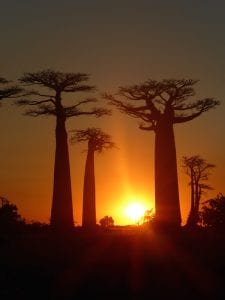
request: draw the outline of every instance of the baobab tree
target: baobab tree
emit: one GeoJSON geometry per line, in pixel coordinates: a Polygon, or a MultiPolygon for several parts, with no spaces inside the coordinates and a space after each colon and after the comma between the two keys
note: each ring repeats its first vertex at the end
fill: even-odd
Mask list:
{"type": "Polygon", "coordinates": [[[11,82],[2,77],[0,77],[0,84],[2,87],[0,89],[0,101],[9,98],[15,98],[15,96],[19,96],[18,95],[22,90],[21,88],[15,85],[11,85],[10,86],[11,82]]]}
{"type": "Polygon", "coordinates": [[[109,149],[116,146],[111,140],[111,136],[105,133],[99,128],[89,128],[85,130],[77,130],[73,131],[73,134],[71,138],[71,142],[83,142],[88,141],[88,146],[87,155],[85,169],[84,181],[83,192],[83,203],[82,226],[85,228],[92,228],[96,226],[96,216],[95,183],[94,160],[94,156],[95,152],[101,153],[104,150],[109,149]]]}
{"type": "Polygon", "coordinates": [[[191,188],[191,206],[189,216],[188,214],[187,225],[190,227],[195,227],[198,221],[199,217],[199,208],[201,197],[204,191],[208,190],[212,190],[211,186],[205,183],[209,178],[210,173],[211,169],[215,167],[215,165],[209,163],[198,155],[188,157],[184,156],[182,159],[183,167],[186,173],[190,178],[190,180],[189,184],[191,188]]]}
{"type": "Polygon", "coordinates": [[[114,95],[107,94],[103,95],[109,102],[120,110],[120,111],[140,120],[139,128],[143,130],[153,131],[155,134],[155,192],[156,220],[162,224],[179,226],[181,222],[181,217],[179,199],[177,171],[176,151],[174,133],[174,124],[182,123],[190,121],[198,117],[203,113],[218,105],[220,103],[212,98],[207,98],[200,100],[189,101],[189,99],[195,95],[194,86],[198,81],[182,79],[180,80],[170,79],[160,81],[148,80],[142,84],[125,87],[120,87],[118,93],[114,95]]]}
{"type": "Polygon", "coordinates": [[[93,103],[97,101],[95,98],[85,98],[81,100],[76,100],[73,105],[67,106],[63,104],[64,94],[83,92],[90,92],[95,90],[95,87],[84,83],[90,78],[86,73],[64,73],[48,69],[39,72],[31,73],[26,73],[20,78],[20,82],[26,86],[37,86],[42,89],[42,91],[30,90],[27,91],[26,97],[17,101],[17,104],[20,105],[29,107],[25,114],[36,117],[44,115],[53,116],[56,118],[56,127],[55,132],[56,144],[55,157],[53,194],[50,225],[54,228],[71,228],[73,225],[73,215],[72,202],[71,183],[69,158],[66,124],[66,120],[72,117],[76,117],[84,115],[92,115],[99,117],[109,113],[108,110],[100,108],[93,108],[87,111],[82,110],[83,105],[93,103]]]}

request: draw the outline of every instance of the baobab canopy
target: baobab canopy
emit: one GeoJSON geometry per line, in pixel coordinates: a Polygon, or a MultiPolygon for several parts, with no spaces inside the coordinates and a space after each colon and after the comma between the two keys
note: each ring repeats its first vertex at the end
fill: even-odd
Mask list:
{"type": "Polygon", "coordinates": [[[197,117],[204,112],[214,107],[220,103],[213,98],[206,98],[198,100],[191,100],[195,95],[195,91],[193,87],[199,80],[183,79],[179,80],[171,79],[166,79],[161,81],[148,80],[142,84],[122,87],[120,87],[118,93],[114,95],[105,94],[104,96],[109,100],[111,104],[117,107],[121,111],[133,117],[140,119],[139,128],[145,130],[156,130],[158,124],[161,120],[162,115],[167,114],[167,116],[173,124],[187,122],[197,117]]]}

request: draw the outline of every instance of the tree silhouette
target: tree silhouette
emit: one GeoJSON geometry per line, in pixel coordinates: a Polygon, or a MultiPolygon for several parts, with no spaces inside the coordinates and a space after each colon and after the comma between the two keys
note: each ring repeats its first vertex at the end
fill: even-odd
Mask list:
{"type": "Polygon", "coordinates": [[[84,115],[92,115],[99,117],[109,113],[108,109],[96,108],[86,111],[81,110],[83,105],[93,103],[97,101],[95,98],[86,98],[82,100],[77,100],[74,105],[66,106],[62,103],[63,98],[63,94],[94,91],[96,87],[85,84],[89,77],[87,74],[81,73],[64,73],[52,70],[45,70],[35,73],[26,73],[20,78],[20,82],[27,86],[37,86],[44,89],[42,92],[33,90],[27,91],[26,97],[16,102],[19,105],[31,107],[26,112],[27,115],[34,116],[46,115],[56,117],[56,128],[55,132],[56,142],[54,173],[54,179],[53,194],[50,225],[55,228],[71,228],[73,225],[73,214],[72,203],[71,184],[69,158],[67,137],[67,133],[65,124],[67,119],[72,117],[76,117],[84,115]]]}
{"type": "Polygon", "coordinates": [[[19,229],[19,227],[25,223],[24,221],[18,212],[18,210],[17,206],[4,197],[0,196],[0,232],[8,233],[10,232],[14,232],[19,229]]]}
{"type": "Polygon", "coordinates": [[[204,190],[212,190],[212,187],[210,185],[203,183],[208,180],[210,174],[210,170],[215,167],[215,165],[209,163],[198,155],[188,157],[184,156],[182,159],[183,165],[183,167],[186,173],[190,178],[191,196],[191,205],[190,212],[188,217],[187,224],[188,226],[193,227],[197,225],[199,214],[199,210],[200,200],[204,190]]]}
{"type": "Polygon", "coordinates": [[[216,230],[222,231],[224,234],[225,226],[225,197],[223,194],[219,194],[214,198],[208,200],[203,203],[204,204],[201,210],[200,214],[200,218],[202,222],[203,226],[216,230]]]}
{"type": "Polygon", "coordinates": [[[150,210],[146,210],[144,213],[143,220],[143,224],[149,223],[153,221],[154,218],[153,209],[148,209],[150,210]]]}
{"type": "Polygon", "coordinates": [[[0,101],[9,98],[14,98],[23,90],[17,86],[9,85],[11,82],[2,77],[0,77],[0,85],[4,87],[0,88],[0,101]]]}
{"type": "Polygon", "coordinates": [[[173,225],[180,225],[181,219],[178,188],[176,151],[173,125],[191,121],[220,103],[212,98],[207,98],[190,102],[187,100],[191,97],[195,95],[194,86],[198,81],[182,79],[180,80],[170,79],[161,81],[149,80],[142,84],[125,87],[120,87],[118,93],[114,95],[107,94],[103,95],[113,105],[117,107],[120,111],[140,120],[139,129],[145,130],[154,131],[155,135],[155,194],[156,220],[162,224],[173,225]]]}
{"type": "Polygon", "coordinates": [[[102,218],[102,220],[101,218],[99,222],[102,227],[105,228],[111,227],[114,226],[114,221],[112,217],[110,216],[106,216],[102,218]]]}
{"type": "Polygon", "coordinates": [[[109,149],[116,146],[111,140],[111,136],[105,133],[99,128],[89,128],[85,130],[77,130],[73,131],[73,135],[70,142],[81,142],[88,141],[88,148],[85,169],[84,181],[83,192],[83,207],[82,222],[82,226],[86,228],[91,228],[96,226],[96,210],[95,187],[95,183],[94,160],[94,153],[96,152],[101,153],[104,149],[109,149]]]}

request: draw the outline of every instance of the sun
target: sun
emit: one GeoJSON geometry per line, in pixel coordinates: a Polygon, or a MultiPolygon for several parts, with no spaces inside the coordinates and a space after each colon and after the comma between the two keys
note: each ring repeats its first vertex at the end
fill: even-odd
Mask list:
{"type": "Polygon", "coordinates": [[[126,207],[125,212],[126,214],[133,223],[138,223],[140,222],[142,217],[143,217],[146,210],[145,206],[140,203],[131,203],[126,207]]]}

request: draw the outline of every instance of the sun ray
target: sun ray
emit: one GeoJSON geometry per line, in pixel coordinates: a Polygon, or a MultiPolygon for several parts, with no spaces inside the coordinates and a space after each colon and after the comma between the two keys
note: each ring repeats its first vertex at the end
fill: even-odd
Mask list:
{"type": "Polygon", "coordinates": [[[143,204],[136,202],[132,202],[134,203],[131,203],[126,207],[125,212],[127,216],[133,224],[138,224],[140,223],[142,218],[143,218],[144,214],[147,209],[143,204]]]}

